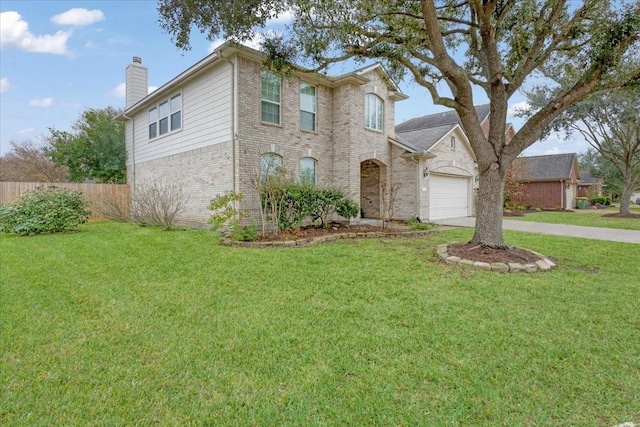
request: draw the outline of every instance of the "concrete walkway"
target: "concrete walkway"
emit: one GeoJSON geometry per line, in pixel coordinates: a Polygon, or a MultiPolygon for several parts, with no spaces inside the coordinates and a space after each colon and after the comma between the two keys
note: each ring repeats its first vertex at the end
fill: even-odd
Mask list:
{"type": "MultiPolygon", "coordinates": [[[[640,231],[619,229],[591,227],[545,223],[522,221],[503,219],[503,229],[553,235],[573,237],[640,244],[640,231]]],[[[475,217],[464,217],[460,218],[456,218],[432,221],[436,224],[441,225],[460,227],[475,227],[475,217]]]]}

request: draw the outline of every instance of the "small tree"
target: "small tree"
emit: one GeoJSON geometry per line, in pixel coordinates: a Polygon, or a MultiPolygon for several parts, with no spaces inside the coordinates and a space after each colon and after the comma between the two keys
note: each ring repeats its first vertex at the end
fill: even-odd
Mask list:
{"type": "Polygon", "coordinates": [[[5,156],[0,157],[0,181],[33,182],[45,182],[50,183],[67,181],[68,172],[66,167],[58,167],[46,156],[42,146],[37,144],[32,141],[26,141],[19,143],[10,141],[11,149],[5,156]]]}
{"type": "Polygon", "coordinates": [[[510,167],[505,178],[505,188],[504,192],[505,208],[510,209],[515,209],[520,205],[522,205],[524,198],[524,190],[526,186],[525,181],[529,178],[522,162],[513,162],[510,167]]]}
{"type": "Polygon", "coordinates": [[[217,196],[213,199],[211,201],[208,209],[212,211],[212,215],[208,221],[214,231],[219,231],[222,235],[230,234],[233,230],[239,226],[240,218],[248,216],[248,212],[236,209],[238,204],[245,196],[241,193],[237,193],[232,191],[228,191],[221,195],[217,196]]]}
{"type": "Polygon", "coordinates": [[[393,218],[395,211],[399,191],[402,186],[401,182],[386,183],[388,182],[384,179],[381,183],[381,192],[383,208],[383,213],[382,217],[383,223],[383,229],[386,229],[389,221],[393,218]]]}

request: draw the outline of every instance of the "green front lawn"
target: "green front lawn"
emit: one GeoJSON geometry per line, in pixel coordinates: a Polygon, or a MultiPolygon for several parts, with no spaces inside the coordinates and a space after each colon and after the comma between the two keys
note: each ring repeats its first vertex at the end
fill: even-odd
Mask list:
{"type": "Polygon", "coordinates": [[[508,243],[535,250],[558,259],[559,268],[545,274],[503,274],[449,267],[434,261],[438,243],[470,239],[472,229],[449,230],[429,239],[343,242],[308,248],[263,250],[221,247],[211,232],[196,230],[170,232],[106,222],[87,224],[80,233],[31,237],[0,236],[2,395],[0,402],[0,424],[10,426],[39,425],[282,425],[561,426],[608,426],[640,418],[640,315],[640,245],[505,232],[508,243]]]}
{"type": "MultiPolygon", "coordinates": [[[[640,219],[636,218],[614,218],[604,217],[605,214],[619,212],[619,208],[608,208],[599,210],[577,210],[573,212],[558,212],[552,211],[534,212],[526,213],[525,216],[517,217],[504,217],[504,219],[513,220],[573,225],[610,228],[634,230],[640,230],[640,219]]],[[[633,207],[629,212],[640,214],[640,208],[633,207]]]]}

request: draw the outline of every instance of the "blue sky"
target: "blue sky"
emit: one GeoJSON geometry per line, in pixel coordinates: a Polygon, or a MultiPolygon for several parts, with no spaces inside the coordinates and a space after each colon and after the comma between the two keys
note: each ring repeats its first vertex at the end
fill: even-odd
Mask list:
{"type": "MultiPolygon", "coordinates": [[[[170,36],[162,31],[158,23],[157,3],[151,0],[91,1],[71,1],[1,0],[2,20],[0,26],[0,156],[10,149],[10,141],[31,140],[35,142],[52,127],[61,130],[71,130],[71,126],[87,108],[124,107],[124,70],[134,56],[141,56],[143,65],[149,68],[149,84],[152,89],[163,84],[207,55],[219,41],[212,43],[198,33],[192,33],[191,51],[180,51],[172,44],[170,36]]],[[[396,104],[396,123],[418,116],[439,112],[444,108],[434,106],[426,90],[408,81],[398,83],[410,98],[396,104]]],[[[585,151],[588,145],[577,138],[574,142],[552,137],[545,141],[536,143],[526,151],[527,155],[585,151]]],[[[287,17],[283,17],[271,24],[272,29],[280,30],[287,17]]],[[[352,70],[343,65],[333,70],[336,75],[352,70]]],[[[513,98],[512,107],[524,101],[522,97],[513,98]]],[[[521,120],[509,117],[518,129],[521,120]]],[[[486,98],[477,98],[476,104],[487,102],[486,98]]]]}

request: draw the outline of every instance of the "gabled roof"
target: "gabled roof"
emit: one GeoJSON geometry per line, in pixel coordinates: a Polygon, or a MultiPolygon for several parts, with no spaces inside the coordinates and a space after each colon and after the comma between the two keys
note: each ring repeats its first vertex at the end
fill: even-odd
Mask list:
{"type": "Polygon", "coordinates": [[[563,154],[548,155],[525,157],[519,157],[514,160],[514,165],[517,169],[520,180],[527,181],[544,181],[567,180],[571,179],[571,172],[574,167],[578,180],[580,177],[577,160],[577,154],[573,153],[565,153],[563,154]]]}
{"type": "Polygon", "coordinates": [[[417,151],[427,151],[434,145],[455,128],[458,124],[446,124],[432,128],[419,129],[396,134],[396,139],[405,145],[417,151]]]}
{"type": "Polygon", "coordinates": [[[602,179],[598,177],[594,177],[592,176],[587,172],[580,172],[580,181],[579,185],[585,185],[602,184],[602,179]]]}
{"type": "MultiPolygon", "coordinates": [[[[226,60],[235,55],[246,57],[261,62],[266,54],[252,48],[233,42],[227,41],[218,47],[210,54],[134,104],[125,108],[125,114],[133,114],[150,102],[165,96],[170,91],[217,63],[226,60]]],[[[305,76],[304,78],[312,83],[318,83],[333,88],[350,83],[362,85],[371,80],[362,75],[375,69],[386,83],[390,91],[390,97],[395,101],[407,99],[407,95],[403,94],[388,73],[380,63],[377,63],[339,76],[330,76],[313,72],[300,66],[293,65],[294,73],[305,76]]]]}
{"type": "MultiPolygon", "coordinates": [[[[462,128],[457,112],[455,110],[424,116],[411,119],[395,126],[396,140],[418,152],[426,152],[430,149],[445,136],[457,127],[462,128]]],[[[490,112],[489,103],[475,107],[476,111],[481,122],[485,121],[490,112]]]]}
{"type": "MultiPolygon", "coordinates": [[[[396,125],[395,129],[396,133],[400,133],[424,129],[428,129],[448,125],[453,125],[457,124],[462,125],[459,118],[458,114],[454,109],[449,111],[415,118],[406,121],[400,124],[396,125]]],[[[489,116],[490,110],[490,104],[484,104],[475,107],[476,113],[482,123],[489,116]]]]}

